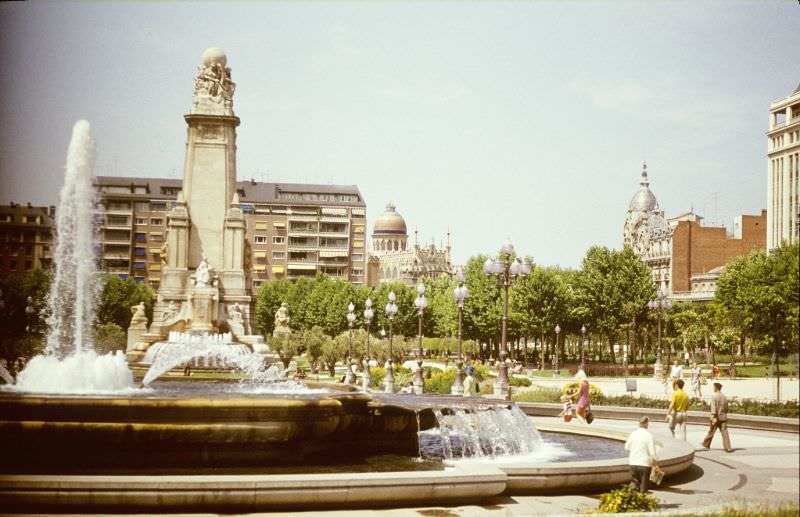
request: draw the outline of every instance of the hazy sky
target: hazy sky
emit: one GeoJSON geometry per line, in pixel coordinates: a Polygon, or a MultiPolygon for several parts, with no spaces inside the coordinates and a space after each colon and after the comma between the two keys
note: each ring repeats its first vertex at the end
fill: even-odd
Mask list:
{"type": "Polygon", "coordinates": [[[495,252],[506,237],[540,264],[576,267],[591,244],[620,247],[627,204],[637,189],[643,158],[647,160],[652,188],[669,217],[694,207],[701,216],[730,226],[733,216],[766,208],[766,137],[769,103],[789,95],[800,83],[800,6],[789,0],[782,2],[468,2],[308,2],[0,3],[0,43],[4,60],[0,81],[0,203],[56,204],[72,125],[83,117],[91,123],[98,150],[97,175],[182,177],[186,132],[183,115],[189,111],[195,71],[207,46],[223,48],[237,86],[233,108],[242,121],[238,131],[238,177],[265,181],[357,184],[366,200],[370,227],[391,199],[412,230],[419,225],[420,240],[440,242],[451,229],[455,262],[462,263],[473,254],[495,252]]]}

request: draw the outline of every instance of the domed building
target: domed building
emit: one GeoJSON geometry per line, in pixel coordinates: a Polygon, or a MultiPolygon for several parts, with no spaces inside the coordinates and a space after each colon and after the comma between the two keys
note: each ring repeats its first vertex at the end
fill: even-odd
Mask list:
{"type": "Polygon", "coordinates": [[[624,226],[623,243],[632,246],[634,251],[653,272],[653,281],[666,293],[671,293],[671,262],[670,258],[672,229],[665,218],[664,213],[659,207],[655,194],[650,190],[646,163],[644,163],[641,175],[640,187],[633,196],[629,205],[624,226]]]}
{"type": "Polygon", "coordinates": [[[414,286],[422,278],[435,278],[441,274],[453,275],[450,253],[451,249],[450,240],[448,232],[446,247],[437,248],[434,242],[424,247],[419,245],[417,232],[416,230],[414,246],[409,248],[407,226],[403,217],[398,213],[394,204],[390,202],[383,213],[377,219],[373,227],[372,238],[372,247],[367,266],[367,285],[375,287],[384,282],[399,282],[414,286]]]}
{"type": "Polygon", "coordinates": [[[732,233],[723,226],[708,226],[703,223],[703,218],[691,210],[667,219],[654,194],[650,189],[646,165],[644,163],[639,187],[630,202],[625,219],[623,240],[624,244],[629,245],[651,271],[653,281],[661,291],[675,301],[707,302],[713,298],[717,279],[725,263],[732,258],[746,254],[753,249],[764,249],[766,244],[766,210],[760,215],[741,215],[735,218],[732,233]]]}

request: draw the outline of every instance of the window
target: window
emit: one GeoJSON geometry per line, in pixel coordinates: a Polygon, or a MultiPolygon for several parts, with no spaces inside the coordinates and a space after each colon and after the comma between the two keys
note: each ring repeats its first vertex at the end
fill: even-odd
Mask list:
{"type": "Polygon", "coordinates": [[[139,256],[146,256],[147,252],[146,248],[142,247],[136,247],[134,250],[134,255],[139,256]]]}
{"type": "Polygon", "coordinates": [[[106,219],[107,221],[107,225],[112,226],[128,226],[130,220],[128,216],[116,215],[107,215],[106,219]]]}
{"type": "Polygon", "coordinates": [[[150,220],[150,224],[153,226],[163,226],[163,219],[161,218],[151,218],[150,220]]]}
{"type": "Polygon", "coordinates": [[[255,235],[254,240],[255,244],[267,244],[268,240],[267,241],[267,236],[261,235],[255,235]]]}
{"type": "Polygon", "coordinates": [[[364,257],[365,256],[361,253],[353,253],[351,257],[352,261],[357,262],[363,261],[364,257]]]}
{"type": "Polygon", "coordinates": [[[134,193],[137,194],[145,194],[149,191],[148,190],[147,186],[134,186],[134,193]]]}
{"type": "Polygon", "coordinates": [[[263,281],[259,280],[255,280],[252,282],[253,288],[254,290],[260,289],[261,285],[262,285],[263,281]]]}
{"type": "Polygon", "coordinates": [[[116,211],[123,211],[130,210],[130,202],[126,201],[110,200],[107,203],[107,210],[116,211]]]}
{"type": "Polygon", "coordinates": [[[267,230],[267,222],[265,221],[257,221],[255,224],[255,230],[260,230],[264,231],[267,230]]]}
{"type": "Polygon", "coordinates": [[[130,192],[130,187],[128,186],[107,186],[102,189],[106,192],[109,193],[125,194],[129,194],[130,192]]]}
{"type": "Polygon", "coordinates": [[[363,269],[357,269],[355,268],[351,270],[353,276],[362,276],[363,274],[363,269]]]}
{"type": "Polygon", "coordinates": [[[135,224],[138,225],[146,225],[147,223],[147,219],[145,218],[141,218],[137,217],[135,220],[135,224]]]}
{"type": "Polygon", "coordinates": [[[163,234],[161,233],[151,233],[150,236],[150,241],[153,242],[163,242],[163,234]]]}
{"type": "Polygon", "coordinates": [[[285,237],[281,236],[273,236],[272,240],[272,244],[275,245],[281,245],[285,244],[285,237]]]}
{"type": "Polygon", "coordinates": [[[150,209],[153,211],[165,211],[167,210],[167,206],[166,201],[155,201],[155,200],[150,202],[150,209]]]}
{"type": "Polygon", "coordinates": [[[134,209],[137,211],[148,211],[150,207],[149,203],[147,202],[138,202],[134,203],[134,209]]]}
{"type": "Polygon", "coordinates": [[[147,240],[147,234],[145,233],[137,233],[139,232],[135,233],[135,240],[138,242],[146,242],[147,240]]]}
{"type": "Polygon", "coordinates": [[[285,258],[285,252],[273,251],[272,255],[272,259],[275,260],[284,260],[285,258]]]}

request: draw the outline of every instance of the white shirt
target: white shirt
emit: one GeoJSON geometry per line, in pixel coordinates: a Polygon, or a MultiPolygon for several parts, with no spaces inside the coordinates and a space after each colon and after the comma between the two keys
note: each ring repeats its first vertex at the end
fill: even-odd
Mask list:
{"type": "Polygon", "coordinates": [[[640,427],[631,433],[625,443],[624,449],[629,452],[629,464],[631,465],[651,467],[653,459],[657,459],[655,447],[655,442],[652,434],[647,429],[640,427]]]}
{"type": "Polygon", "coordinates": [[[671,377],[676,379],[678,378],[682,378],[683,376],[683,367],[680,365],[673,365],[671,369],[671,377]]]}

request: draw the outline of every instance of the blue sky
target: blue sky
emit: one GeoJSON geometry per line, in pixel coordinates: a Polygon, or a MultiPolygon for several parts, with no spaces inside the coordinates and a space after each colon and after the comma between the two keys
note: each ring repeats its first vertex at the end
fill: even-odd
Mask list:
{"type": "Polygon", "coordinates": [[[366,199],[370,225],[390,199],[424,242],[441,241],[450,228],[455,262],[462,263],[473,254],[495,252],[506,237],[539,264],[577,267],[590,245],[620,246],[626,208],[638,185],[642,161],[647,159],[653,191],[669,217],[693,207],[710,222],[729,224],[736,214],[758,214],[766,205],[766,138],[769,104],[792,93],[800,81],[800,6],[795,2],[330,2],[278,2],[0,3],[0,43],[5,61],[0,80],[0,202],[56,203],[72,126],[81,117],[90,121],[97,144],[97,175],[181,177],[185,150],[185,115],[190,107],[194,74],[204,48],[215,46],[225,50],[237,86],[233,108],[242,121],[238,134],[238,176],[266,181],[357,184],[366,199]]]}

